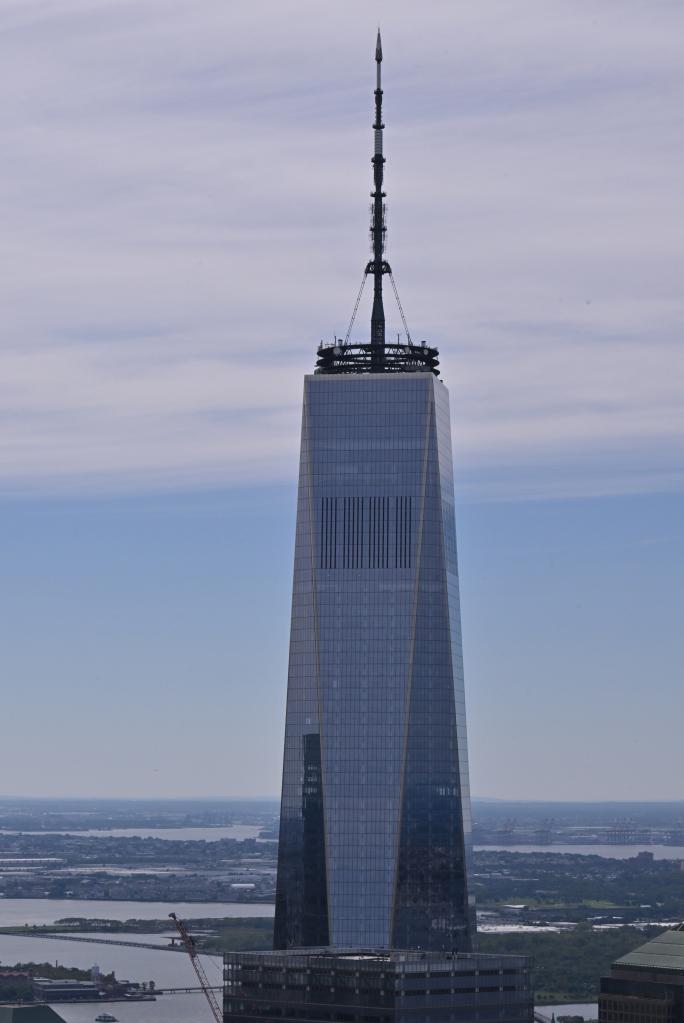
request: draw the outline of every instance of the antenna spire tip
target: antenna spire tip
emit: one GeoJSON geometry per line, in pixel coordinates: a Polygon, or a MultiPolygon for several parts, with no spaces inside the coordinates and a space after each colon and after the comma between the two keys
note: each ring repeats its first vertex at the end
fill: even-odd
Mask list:
{"type": "Polygon", "coordinates": [[[383,58],[382,51],[380,28],[378,26],[375,55],[375,59],[378,63],[382,61],[383,58]]]}

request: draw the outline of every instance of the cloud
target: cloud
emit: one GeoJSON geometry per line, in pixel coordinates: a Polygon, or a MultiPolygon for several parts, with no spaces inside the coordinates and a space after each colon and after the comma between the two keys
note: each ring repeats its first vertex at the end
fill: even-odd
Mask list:
{"type": "Polygon", "coordinates": [[[0,352],[0,487],[8,492],[80,492],[211,485],[291,478],[295,475],[302,373],[311,370],[317,341],[345,330],[366,255],[374,26],[379,15],[384,33],[390,246],[389,253],[413,332],[438,344],[452,398],[455,446],[463,492],[474,498],[632,492],[683,488],[682,222],[680,102],[684,74],[679,51],[684,12],[678,3],[492,2],[469,9],[435,1],[419,12],[411,3],[347,4],[325,10],[307,0],[296,5],[142,0],[136,3],[20,0],[0,12],[6,85],[2,128],[7,156],[0,190],[3,324],[0,352]]]}

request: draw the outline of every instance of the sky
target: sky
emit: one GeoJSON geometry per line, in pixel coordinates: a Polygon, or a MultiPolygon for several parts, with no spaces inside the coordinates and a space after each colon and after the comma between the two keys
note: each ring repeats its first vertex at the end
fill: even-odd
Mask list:
{"type": "MultiPolygon", "coordinates": [[[[368,253],[375,31],[382,26],[388,251],[412,335],[440,347],[442,375],[451,393],[472,789],[477,796],[522,799],[684,799],[678,755],[684,711],[684,431],[682,127],[684,6],[668,0],[484,0],[476,4],[348,1],[344,4],[153,0],[5,0],[0,7],[0,65],[3,70],[0,277],[0,669],[3,691],[0,791],[4,795],[275,796],[280,786],[302,376],[311,370],[318,341],[345,333],[368,253]]],[[[364,301],[354,331],[361,339],[371,312],[364,301]]],[[[388,330],[401,331],[400,318],[388,301],[388,330]]]]}

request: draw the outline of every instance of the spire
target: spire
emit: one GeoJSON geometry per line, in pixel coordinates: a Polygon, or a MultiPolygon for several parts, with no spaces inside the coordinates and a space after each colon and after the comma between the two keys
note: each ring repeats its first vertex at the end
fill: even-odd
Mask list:
{"type": "Polygon", "coordinates": [[[383,59],[381,36],[378,28],[375,51],[376,72],[374,136],[374,154],[372,158],[374,189],[371,193],[370,216],[371,259],[366,263],[356,300],[344,339],[336,336],[333,344],[325,344],[322,340],[318,350],[316,373],[378,373],[424,371],[439,375],[438,350],[422,342],[418,345],[413,343],[390,265],[384,257],[386,230],[386,210],[383,186],[384,168],[383,139],[381,66],[383,59]],[[401,343],[399,333],[396,341],[386,342],[386,325],[383,298],[383,275],[388,275],[404,328],[406,343],[401,343]],[[365,286],[370,275],[374,281],[370,342],[354,342],[351,335],[365,286]]]}
{"type": "Polygon", "coordinates": [[[384,362],[385,332],[385,319],[382,290],[382,279],[384,274],[390,272],[389,266],[383,259],[386,227],[385,222],[386,208],[384,202],[385,194],[382,189],[384,172],[382,105],[381,68],[383,57],[380,30],[378,29],[375,54],[376,72],[374,138],[374,154],[372,160],[374,184],[374,191],[370,194],[373,201],[371,209],[371,223],[370,228],[373,250],[373,257],[366,267],[366,274],[372,274],[374,278],[374,294],[371,321],[371,344],[373,348],[373,365],[376,370],[381,370],[384,362]]]}

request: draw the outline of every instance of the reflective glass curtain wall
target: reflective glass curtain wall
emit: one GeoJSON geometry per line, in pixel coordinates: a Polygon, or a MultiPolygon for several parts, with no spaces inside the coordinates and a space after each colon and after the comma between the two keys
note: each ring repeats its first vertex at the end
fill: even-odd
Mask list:
{"type": "Polygon", "coordinates": [[[448,391],[431,373],[306,376],[304,396],[274,944],[277,949],[319,945],[469,951],[474,933],[474,906],[468,890],[471,832],[448,391]]]}

